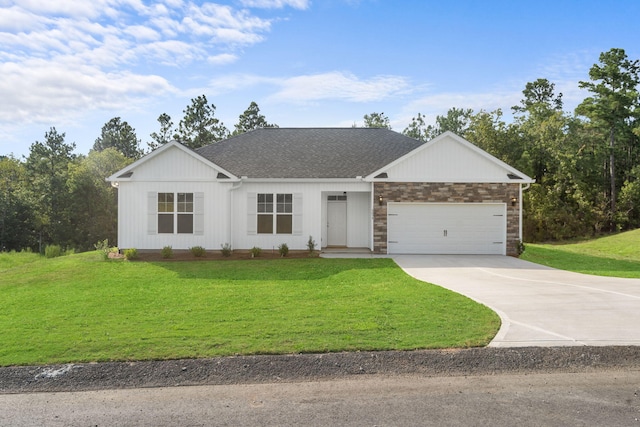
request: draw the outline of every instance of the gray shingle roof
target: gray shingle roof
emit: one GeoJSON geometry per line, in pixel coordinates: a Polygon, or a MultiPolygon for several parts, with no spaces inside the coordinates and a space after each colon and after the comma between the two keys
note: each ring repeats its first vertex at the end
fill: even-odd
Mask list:
{"type": "Polygon", "coordinates": [[[265,128],[252,131],[197,149],[197,153],[237,176],[246,176],[250,178],[351,178],[368,175],[420,146],[421,142],[387,129],[369,128],[265,128]]]}

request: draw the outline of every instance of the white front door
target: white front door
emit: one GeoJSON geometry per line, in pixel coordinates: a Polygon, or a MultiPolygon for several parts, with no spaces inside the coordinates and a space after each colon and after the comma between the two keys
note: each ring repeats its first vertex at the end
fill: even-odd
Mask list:
{"type": "Polygon", "coordinates": [[[327,246],[347,246],[347,201],[327,201],[327,246]]]}

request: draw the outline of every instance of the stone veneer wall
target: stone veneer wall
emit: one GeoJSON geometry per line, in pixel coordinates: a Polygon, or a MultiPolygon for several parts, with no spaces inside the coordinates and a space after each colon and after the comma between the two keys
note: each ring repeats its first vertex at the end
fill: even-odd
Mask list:
{"type": "Polygon", "coordinates": [[[373,214],[374,226],[374,253],[387,253],[387,202],[425,202],[448,203],[505,203],[507,208],[507,238],[506,251],[507,255],[518,256],[519,238],[519,203],[514,206],[510,205],[512,196],[519,197],[519,184],[493,183],[427,183],[393,182],[375,182],[374,187],[374,210],[373,214]],[[379,195],[383,197],[383,204],[379,206],[378,199],[379,195]]]}

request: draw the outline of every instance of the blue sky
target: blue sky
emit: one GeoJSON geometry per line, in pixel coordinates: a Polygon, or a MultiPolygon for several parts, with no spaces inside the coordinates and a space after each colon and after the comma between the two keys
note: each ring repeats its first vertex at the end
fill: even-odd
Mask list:
{"type": "Polygon", "coordinates": [[[76,153],[87,154],[104,124],[113,117],[120,117],[134,127],[143,149],[158,126],[157,117],[162,113],[170,114],[176,126],[190,100],[203,93],[217,107],[216,115],[230,130],[251,101],[256,101],[268,121],[283,127],[325,127],[362,125],[364,113],[383,112],[390,118],[393,129],[401,132],[419,111],[430,121],[452,107],[491,111],[501,107],[508,119],[511,107],[519,103],[525,83],[547,77],[564,96],[565,109],[571,111],[588,94],[578,89],[578,80],[588,80],[588,71],[601,53],[615,47],[625,49],[630,59],[640,59],[640,3],[636,0],[437,1],[423,0],[238,0],[210,2],[191,0],[0,0],[0,155],[26,156],[33,141],[43,141],[45,132],[52,126],[77,145],[76,153]]]}

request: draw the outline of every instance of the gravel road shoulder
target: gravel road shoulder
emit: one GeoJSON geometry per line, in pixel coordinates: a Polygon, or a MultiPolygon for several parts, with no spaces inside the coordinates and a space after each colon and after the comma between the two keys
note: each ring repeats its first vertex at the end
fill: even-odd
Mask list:
{"type": "Polygon", "coordinates": [[[478,348],[466,349],[367,352],[222,357],[218,358],[153,361],[86,363],[57,365],[0,367],[0,393],[23,393],[180,386],[293,382],[324,380],[360,375],[398,375],[417,374],[425,376],[451,376],[542,373],[559,372],[590,372],[606,369],[640,370],[640,346],[586,347],[569,347],[478,348]]]}

